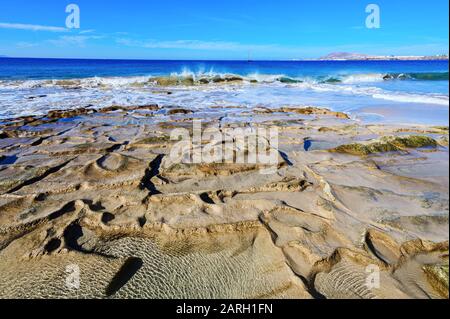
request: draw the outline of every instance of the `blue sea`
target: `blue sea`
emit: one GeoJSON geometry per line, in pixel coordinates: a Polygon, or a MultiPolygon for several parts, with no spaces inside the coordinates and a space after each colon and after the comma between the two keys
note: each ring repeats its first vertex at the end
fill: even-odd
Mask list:
{"type": "Polygon", "coordinates": [[[449,61],[171,61],[40,59],[0,58],[0,119],[7,119],[19,116],[44,114],[50,110],[83,107],[103,107],[113,105],[140,105],[150,103],[179,106],[198,109],[211,107],[236,105],[249,107],[262,106],[275,108],[283,106],[318,106],[347,112],[355,119],[369,123],[407,123],[448,125],[449,93],[449,61]],[[156,77],[177,79],[179,83],[168,87],[161,87],[156,84],[156,77]]]}

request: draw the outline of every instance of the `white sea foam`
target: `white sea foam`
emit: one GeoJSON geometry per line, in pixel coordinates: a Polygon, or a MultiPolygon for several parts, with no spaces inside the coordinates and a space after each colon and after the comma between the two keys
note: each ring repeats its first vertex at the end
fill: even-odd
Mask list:
{"type": "Polygon", "coordinates": [[[413,103],[444,105],[449,105],[449,96],[447,95],[429,93],[427,94],[422,94],[401,92],[389,91],[377,87],[369,86],[365,87],[365,86],[340,85],[322,84],[318,84],[305,82],[294,85],[299,88],[308,89],[319,92],[333,92],[350,95],[355,95],[371,97],[375,99],[380,99],[398,102],[413,103]]]}
{"type": "MultiPolygon", "coordinates": [[[[359,108],[379,100],[401,103],[415,103],[429,105],[449,106],[449,94],[439,94],[389,91],[376,86],[376,82],[383,79],[380,74],[349,76],[342,78],[342,83],[324,83],[323,79],[311,78],[291,78],[282,83],[281,79],[288,78],[283,74],[271,75],[252,73],[242,77],[243,83],[198,85],[191,87],[178,86],[162,89],[150,81],[153,75],[128,77],[98,77],[63,81],[57,80],[0,81],[0,118],[9,118],[23,115],[44,114],[53,109],[59,109],[81,107],[92,105],[99,108],[112,105],[136,105],[150,103],[157,103],[163,105],[179,105],[185,107],[203,108],[213,105],[237,105],[248,106],[265,105],[271,107],[290,105],[312,104],[329,107],[339,111],[359,108]],[[156,94],[157,90],[170,90],[173,94],[156,94]],[[254,85],[255,79],[260,84],[254,85]],[[294,83],[301,80],[301,83],[294,83]]],[[[229,77],[235,75],[218,73],[213,70],[200,70],[193,72],[187,68],[180,73],[175,73],[170,76],[201,78],[229,77]]]]}
{"type": "Polygon", "coordinates": [[[134,84],[145,83],[149,81],[150,76],[139,76],[135,77],[97,77],[84,79],[80,80],[81,87],[111,86],[109,87],[125,87],[130,86],[134,84]]]}
{"type": "Polygon", "coordinates": [[[380,82],[384,81],[384,74],[379,74],[373,73],[375,74],[359,74],[344,76],[342,79],[342,83],[351,84],[363,83],[380,82]]]}
{"type": "Polygon", "coordinates": [[[380,99],[398,102],[412,103],[433,104],[447,106],[449,105],[449,96],[431,95],[420,95],[416,94],[396,93],[395,94],[389,93],[380,93],[378,94],[373,94],[372,97],[376,99],[380,99]]]}

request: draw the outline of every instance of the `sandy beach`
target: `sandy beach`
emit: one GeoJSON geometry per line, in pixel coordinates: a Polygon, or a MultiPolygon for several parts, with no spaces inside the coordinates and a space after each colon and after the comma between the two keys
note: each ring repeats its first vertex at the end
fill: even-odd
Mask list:
{"type": "MultiPolygon", "coordinates": [[[[449,180],[448,126],[381,124],[366,124],[340,112],[303,105],[273,108],[217,105],[210,109],[183,108],[152,104],[139,106],[120,105],[100,109],[78,108],[51,111],[45,115],[26,116],[3,121],[0,127],[0,298],[358,298],[448,298],[449,180]],[[216,163],[176,163],[169,154],[180,140],[170,138],[175,129],[183,129],[191,135],[194,121],[201,121],[202,131],[215,127],[227,141],[235,141],[228,129],[277,129],[278,145],[265,144],[278,155],[276,165],[236,163],[235,156],[216,163]],[[72,282],[70,276],[78,271],[80,282],[72,282]]],[[[204,149],[210,141],[206,133],[199,148],[204,149]]],[[[251,143],[240,151],[250,154],[251,143]]]]}

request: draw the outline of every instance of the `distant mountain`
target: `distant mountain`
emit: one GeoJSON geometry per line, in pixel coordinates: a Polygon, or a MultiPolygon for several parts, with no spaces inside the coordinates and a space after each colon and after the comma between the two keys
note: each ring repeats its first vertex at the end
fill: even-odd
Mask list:
{"type": "Polygon", "coordinates": [[[356,53],[342,52],[334,52],[320,58],[320,60],[363,60],[368,58],[370,56],[363,54],[356,53]]]}
{"type": "Polygon", "coordinates": [[[447,55],[425,56],[393,56],[395,55],[377,56],[369,55],[356,53],[342,52],[335,52],[327,55],[323,57],[319,58],[319,60],[448,60],[449,58],[448,53],[447,55]]]}

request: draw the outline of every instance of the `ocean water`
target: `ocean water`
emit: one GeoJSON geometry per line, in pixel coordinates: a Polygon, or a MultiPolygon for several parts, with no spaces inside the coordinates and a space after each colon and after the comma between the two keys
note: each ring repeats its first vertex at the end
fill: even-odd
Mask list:
{"type": "Polygon", "coordinates": [[[0,120],[26,115],[44,114],[50,110],[81,107],[98,108],[113,105],[138,105],[154,103],[192,108],[236,105],[248,107],[260,106],[273,107],[314,105],[347,112],[356,119],[366,122],[408,123],[448,125],[449,93],[449,61],[154,61],[104,60],[27,59],[0,58],[0,120]],[[155,77],[164,77],[171,80],[169,87],[157,86],[155,77]]]}

